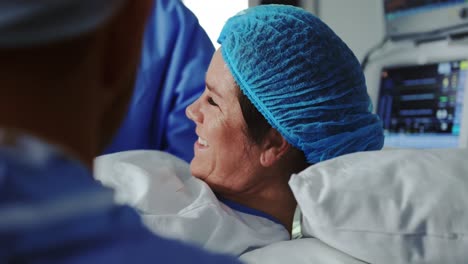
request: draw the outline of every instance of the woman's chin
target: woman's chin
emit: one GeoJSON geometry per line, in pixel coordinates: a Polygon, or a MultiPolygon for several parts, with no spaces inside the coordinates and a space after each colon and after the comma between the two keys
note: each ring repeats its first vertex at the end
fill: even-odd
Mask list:
{"type": "Polygon", "coordinates": [[[206,177],[202,176],[204,175],[201,171],[199,167],[197,166],[196,161],[195,163],[193,159],[192,162],[190,164],[190,171],[192,175],[193,176],[199,179],[204,180],[202,179],[206,177]]]}

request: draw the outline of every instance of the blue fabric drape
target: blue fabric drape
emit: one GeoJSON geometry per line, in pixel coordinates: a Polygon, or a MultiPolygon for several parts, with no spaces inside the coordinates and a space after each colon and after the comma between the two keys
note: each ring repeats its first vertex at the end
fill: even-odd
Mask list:
{"type": "Polygon", "coordinates": [[[185,116],[185,108],[200,96],[204,89],[205,74],[214,51],[212,43],[192,12],[178,0],[156,0],[155,7],[149,21],[145,32],[141,63],[138,73],[134,92],[127,115],[120,129],[105,153],[136,149],[153,149],[166,151],[189,162],[193,157],[193,144],[196,140],[194,123],[185,116]]]}

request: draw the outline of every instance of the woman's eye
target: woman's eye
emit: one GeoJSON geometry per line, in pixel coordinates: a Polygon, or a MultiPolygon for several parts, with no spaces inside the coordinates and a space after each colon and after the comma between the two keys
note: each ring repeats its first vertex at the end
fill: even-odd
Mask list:
{"type": "Polygon", "coordinates": [[[208,100],[208,103],[214,106],[218,106],[214,101],[212,98],[213,97],[208,97],[207,102],[208,100]]]}

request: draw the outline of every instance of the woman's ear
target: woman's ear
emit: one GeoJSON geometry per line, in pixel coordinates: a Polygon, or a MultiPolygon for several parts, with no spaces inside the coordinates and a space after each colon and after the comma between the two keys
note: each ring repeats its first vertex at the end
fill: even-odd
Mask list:
{"type": "Polygon", "coordinates": [[[262,144],[262,152],[260,158],[260,162],[262,166],[266,167],[270,167],[274,165],[279,160],[288,152],[291,146],[284,138],[281,134],[274,129],[270,129],[267,135],[262,144]]]}

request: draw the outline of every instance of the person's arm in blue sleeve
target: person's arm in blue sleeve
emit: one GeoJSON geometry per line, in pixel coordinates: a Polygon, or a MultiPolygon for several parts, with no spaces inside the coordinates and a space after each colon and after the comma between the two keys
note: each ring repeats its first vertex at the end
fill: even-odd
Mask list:
{"type": "Polygon", "coordinates": [[[205,74],[214,51],[213,44],[193,13],[179,0],[157,0],[145,32],[143,52],[134,92],[126,118],[111,144],[104,153],[108,153],[134,149],[154,149],[166,151],[190,162],[193,157],[193,144],[196,140],[195,126],[185,115],[185,108],[201,95],[204,89],[205,74]]]}

